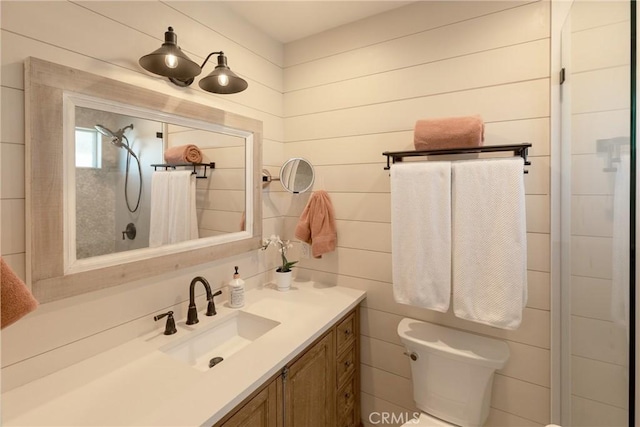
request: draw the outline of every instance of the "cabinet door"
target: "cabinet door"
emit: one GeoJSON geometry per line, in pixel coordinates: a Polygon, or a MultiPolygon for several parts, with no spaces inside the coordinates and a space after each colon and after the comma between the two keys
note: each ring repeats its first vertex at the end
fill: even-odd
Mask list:
{"type": "Polygon", "coordinates": [[[335,361],[334,340],[333,331],[319,341],[300,358],[291,365],[287,373],[279,378],[279,386],[282,387],[284,426],[289,427],[322,427],[333,426],[335,422],[335,361]]]}
{"type": "Polygon", "coordinates": [[[273,382],[256,395],[223,424],[222,427],[277,427],[277,408],[276,381],[271,381],[273,382]]]}

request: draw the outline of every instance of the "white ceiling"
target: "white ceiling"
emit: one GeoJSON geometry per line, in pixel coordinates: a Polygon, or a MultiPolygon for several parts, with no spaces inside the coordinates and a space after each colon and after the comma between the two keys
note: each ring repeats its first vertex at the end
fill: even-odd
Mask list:
{"type": "Polygon", "coordinates": [[[294,0],[290,1],[231,1],[225,2],[233,11],[274,39],[284,43],[290,42],[377,14],[412,3],[412,1],[368,1],[364,0],[356,1],[299,1],[294,0]]]}

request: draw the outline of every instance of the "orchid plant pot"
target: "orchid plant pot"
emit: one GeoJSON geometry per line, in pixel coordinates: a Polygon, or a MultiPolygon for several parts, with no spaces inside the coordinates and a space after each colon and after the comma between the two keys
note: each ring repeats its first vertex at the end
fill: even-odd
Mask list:
{"type": "Polygon", "coordinates": [[[265,250],[270,246],[276,246],[279,250],[282,263],[276,270],[276,283],[278,291],[287,291],[291,288],[292,272],[291,268],[299,261],[289,261],[286,256],[287,250],[293,247],[289,240],[282,240],[278,235],[273,235],[268,239],[264,239],[262,245],[261,249],[265,250]]]}
{"type": "Polygon", "coordinates": [[[276,270],[276,283],[278,291],[287,291],[291,288],[292,275],[292,271],[283,272],[276,270]]]}

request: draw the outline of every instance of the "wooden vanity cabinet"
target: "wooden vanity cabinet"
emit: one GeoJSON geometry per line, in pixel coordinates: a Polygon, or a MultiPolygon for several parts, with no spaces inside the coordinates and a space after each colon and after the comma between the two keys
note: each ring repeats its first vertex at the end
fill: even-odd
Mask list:
{"type": "Polygon", "coordinates": [[[278,427],[277,390],[276,381],[274,380],[255,394],[250,396],[250,400],[242,405],[237,411],[222,424],[216,424],[226,427],[278,427]]]}
{"type": "Polygon", "coordinates": [[[296,360],[289,365],[277,379],[278,396],[282,396],[282,410],[278,425],[288,427],[302,426],[309,427],[323,427],[335,425],[335,364],[334,331],[332,330],[309,348],[296,360]]]}
{"type": "Polygon", "coordinates": [[[336,427],[354,427],[360,425],[360,356],[359,333],[359,311],[357,307],[335,326],[336,358],[336,427]]]}
{"type": "Polygon", "coordinates": [[[357,307],[338,322],[327,332],[290,362],[277,377],[269,381],[216,424],[215,427],[332,427],[355,427],[360,425],[360,404],[359,391],[360,387],[359,338],[359,309],[357,307]]]}

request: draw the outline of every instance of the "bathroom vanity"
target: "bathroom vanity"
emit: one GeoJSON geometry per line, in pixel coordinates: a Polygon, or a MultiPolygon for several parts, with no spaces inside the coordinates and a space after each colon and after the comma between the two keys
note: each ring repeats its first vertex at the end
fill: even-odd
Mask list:
{"type": "Polygon", "coordinates": [[[248,291],[243,309],[231,309],[226,302],[218,303],[217,316],[205,317],[206,304],[198,302],[199,323],[187,326],[184,318],[176,317],[177,334],[164,335],[164,321],[154,323],[150,315],[150,332],[107,351],[3,394],[2,423],[6,426],[29,425],[63,426],[118,425],[176,426],[194,425],[222,426],[259,425],[270,426],[357,425],[359,418],[359,344],[358,304],[366,297],[363,291],[313,282],[295,282],[290,292],[279,292],[270,284],[248,291]],[[200,362],[210,359],[209,349],[223,357],[223,361],[210,368],[200,362]],[[197,349],[203,339],[207,344],[204,349],[197,349]]]}

